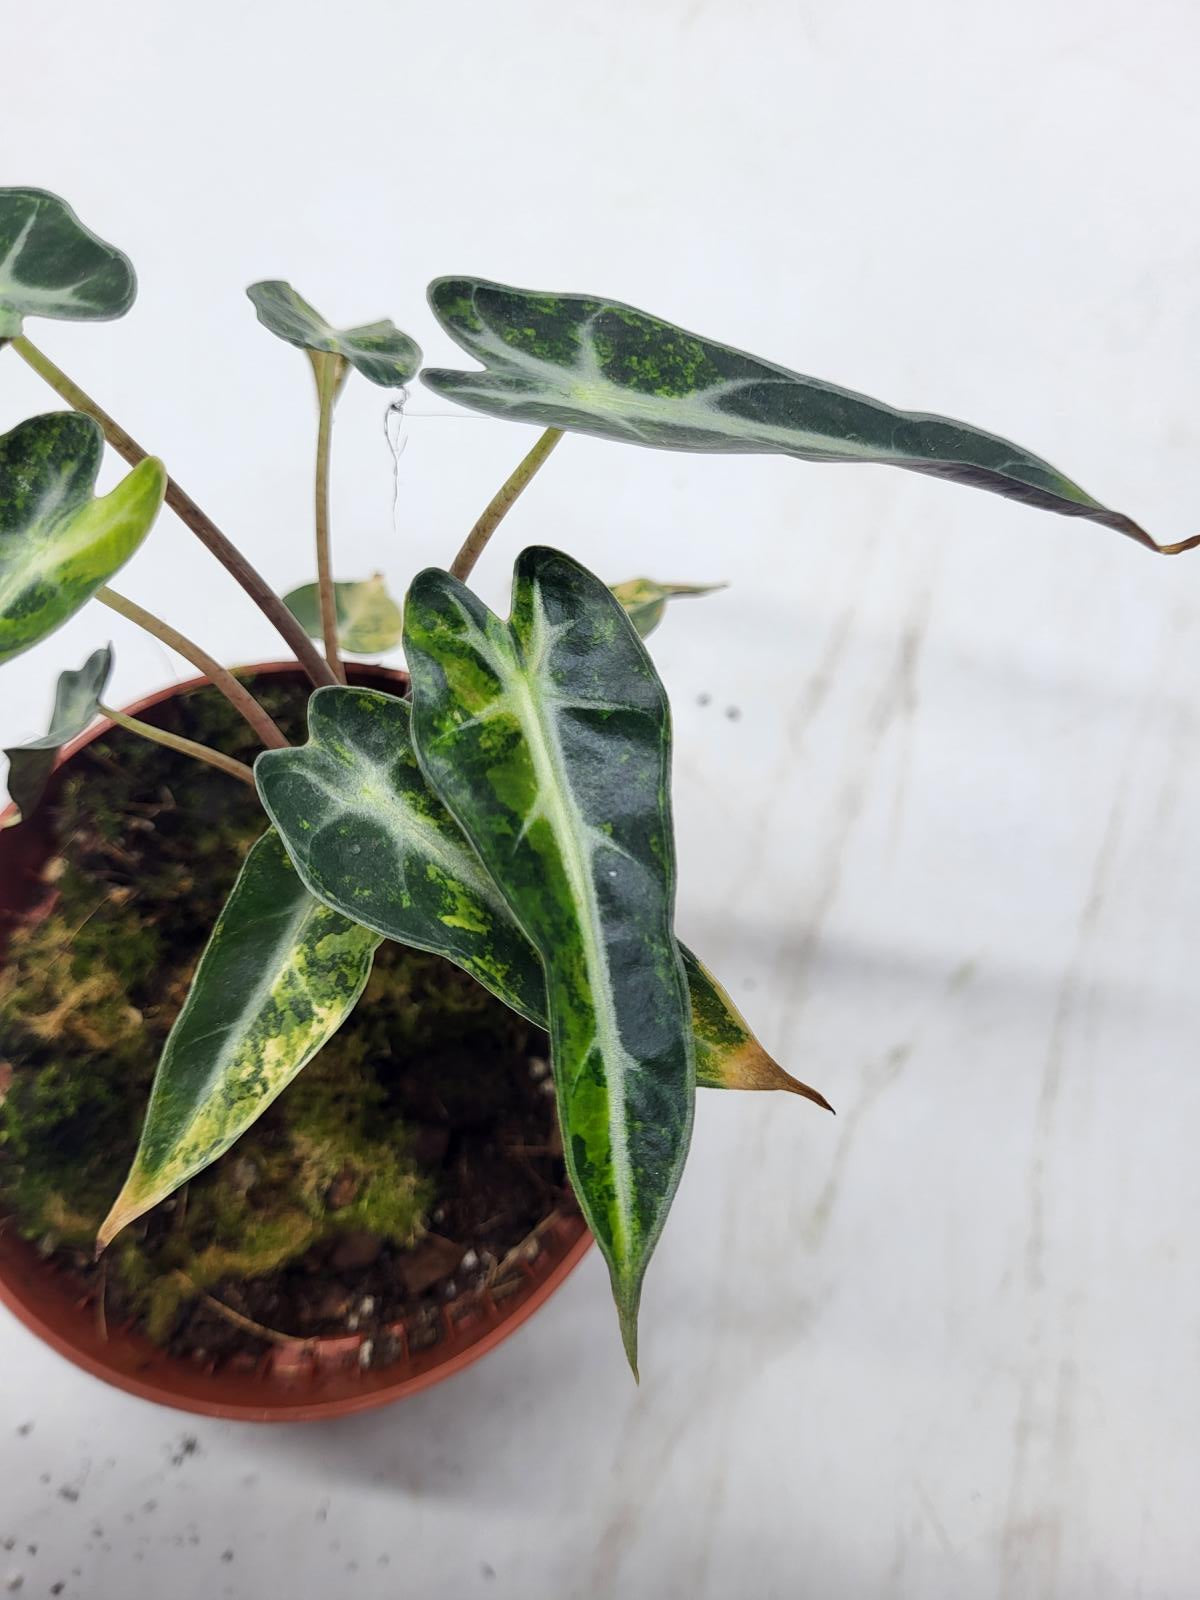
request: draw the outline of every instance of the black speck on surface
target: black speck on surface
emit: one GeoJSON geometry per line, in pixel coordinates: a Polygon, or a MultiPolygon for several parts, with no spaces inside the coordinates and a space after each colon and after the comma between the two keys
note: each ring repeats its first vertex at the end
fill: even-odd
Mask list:
{"type": "Polygon", "coordinates": [[[231,1563],[234,1559],[234,1553],[232,1549],[227,1549],[222,1552],[221,1561],[225,1563],[231,1563]]]}
{"type": "Polygon", "coordinates": [[[741,716],[741,711],[739,707],[732,705],[726,708],[725,714],[728,720],[733,721],[739,720],[741,716]]]}
{"type": "Polygon", "coordinates": [[[53,1595],[58,1595],[62,1593],[65,1588],[65,1580],[59,1580],[52,1584],[49,1591],[53,1595]]]}
{"type": "Polygon", "coordinates": [[[15,1537],[9,1536],[0,1541],[0,1544],[5,1551],[10,1551],[14,1549],[16,1541],[15,1537]]]}
{"type": "Polygon", "coordinates": [[[27,1546],[27,1553],[31,1556],[37,1556],[39,1546],[35,1543],[29,1543],[27,1546]]]}
{"type": "Polygon", "coordinates": [[[171,1449],[169,1458],[172,1465],[178,1467],[199,1452],[199,1441],[194,1435],[183,1435],[171,1449]]]}
{"type": "Polygon", "coordinates": [[[696,704],[700,707],[705,707],[710,704],[712,698],[710,694],[706,692],[702,692],[696,696],[696,704]]]}
{"type": "Polygon", "coordinates": [[[70,1484],[60,1486],[58,1493],[59,1497],[65,1501],[72,1503],[78,1502],[80,1498],[80,1488],[70,1484]]]}
{"type": "Polygon", "coordinates": [[[45,1485],[49,1485],[51,1481],[51,1474],[47,1472],[39,1475],[39,1482],[45,1485]]]}
{"type": "Polygon", "coordinates": [[[147,1513],[153,1513],[157,1508],[158,1503],[156,1499],[151,1498],[144,1502],[142,1510],[147,1513]]]}
{"type": "Polygon", "coordinates": [[[494,1579],[496,1575],[495,1569],[489,1563],[485,1562],[481,1564],[481,1575],[488,1580],[494,1579]]]}
{"type": "Polygon", "coordinates": [[[35,1423],[31,1420],[23,1423],[16,1429],[17,1434],[22,1437],[27,1437],[33,1430],[35,1423]]]}

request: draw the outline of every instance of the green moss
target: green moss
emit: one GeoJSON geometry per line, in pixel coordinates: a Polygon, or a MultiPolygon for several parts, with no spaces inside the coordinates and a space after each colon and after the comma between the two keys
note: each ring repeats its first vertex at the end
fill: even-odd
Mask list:
{"type": "MultiPolygon", "coordinates": [[[[61,789],[56,818],[61,859],[54,865],[59,902],[46,920],[16,932],[0,975],[0,1055],[14,1070],[0,1108],[0,1206],[28,1237],[87,1253],[133,1154],[157,1060],[210,928],[250,845],[266,825],[254,797],[208,769],[174,761],[129,735],[115,733],[100,743],[61,789]]],[[[434,957],[384,944],[365,995],[351,1020],[232,1151],[120,1239],[107,1258],[109,1282],[159,1341],[169,1338],[188,1299],[221,1282],[270,1274],[349,1228],[397,1245],[411,1245],[423,1232],[434,1186],[409,1153],[413,1139],[395,1108],[397,1078],[407,1056],[525,1027],[469,978],[434,957]]],[[[192,695],[185,732],[247,758],[254,754],[252,738],[217,695],[192,695]]],[[[270,688],[262,697],[281,724],[297,732],[304,699],[270,688]]]]}

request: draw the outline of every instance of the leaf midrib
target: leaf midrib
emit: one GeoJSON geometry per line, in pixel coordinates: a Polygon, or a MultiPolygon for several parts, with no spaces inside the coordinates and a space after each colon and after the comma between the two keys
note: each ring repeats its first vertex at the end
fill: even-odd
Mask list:
{"type": "MultiPolygon", "coordinates": [[[[538,584],[531,579],[533,628],[532,659],[524,668],[514,665],[509,674],[511,703],[530,750],[538,786],[537,801],[554,832],[575,903],[584,907],[586,924],[584,947],[595,1033],[588,1050],[599,1045],[612,1072],[606,1071],[607,1117],[616,1203],[614,1250],[624,1261],[630,1252],[627,1219],[632,1216],[632,1192],[625,1097],[625,1051],[613,1004],[612,988],[593,876],[580,844],[588,829],[576,806],[557,734],[532,691],[532,679],[543,665],[546,651],[544,635],[545,617],[538,584]],[[611,1041],[611,1055],[601,1041],[611,1041]],[[593,976],[598,966],[600,983],[593,976]]],[[[508,633],[516,651],[521,651],[510,623],[508,633]]]]}

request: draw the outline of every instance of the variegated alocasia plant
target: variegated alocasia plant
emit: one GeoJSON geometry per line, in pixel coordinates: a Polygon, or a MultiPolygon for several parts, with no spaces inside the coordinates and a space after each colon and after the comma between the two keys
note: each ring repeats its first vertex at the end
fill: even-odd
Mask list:
{"type": "Polygon", "coordinates": [[[6,752],[21,817],[37,806],[60,748],[100,714],[257,787],[265,825],[218,920],[160,1061],[137,1156],[100,1234],[101,1245],[230,1147],[352,1013],[383,939],[443,955],[551,1036],[557,1105],[570,1181],[609,1266],[625,1347],[635,1370],[639,1289],[686,1160],[695,1087],[789,1091],[825,1106],[824,1098],[774,1062],[703,962],[677,940],[670,790],[671,729],[666,693],[643,643],[672,599],[721,587],[638,578],[608,586],[568,554],[534,546],[517,558],[509,618],[494,615],[465,585],[491,534],[567,431],[671,450],[787,454],[802,460],[885,463],[973,486],[1114,529],[1160,553],[1180,553],[1200,538],[1162,545],[1031,452],[964,423],[897,409],[689,332],[613,299],[521,290],[464,276],[436,280],[429,295],[438,322],[481,368],[421,373],[436,392],[496,417],[539,424],[543,431],[443,569],[421,571],[400,608],[382,578],[336,582],[330,538],[330,460],[334,404],[350,374],[401,392],[420,368],[419,346],[389,320],[339,331],[280,279],[250,286],[260,322],[309,357],[317,392],[314,526],[317,579],[279,596],[180,485],[24,334],[26,319],[96,320],[122,315],[136,290],[129,260],[86,228],[65,203],[39,189],[0,189],[0,340],[47,381],[70,409],[22,422],[0,438],[0,663],[30,649],[92,598],[156,635],[209,676],[252,725],[264,748],[252,770],[220,751],[184,741],[105,707],[111,646],[61,676],[48,732],[6,752]],[[189,638],[108,584],[148,533],[163,498],[273,620],[313,684],[307,742],[293,748],[243,683],[189,638]],[[341,653],[379,654],[404,642],[412,700],[347,685],[341,653]],[[93,495],[105,439],[133,469],[106,497],[93,495]]]}

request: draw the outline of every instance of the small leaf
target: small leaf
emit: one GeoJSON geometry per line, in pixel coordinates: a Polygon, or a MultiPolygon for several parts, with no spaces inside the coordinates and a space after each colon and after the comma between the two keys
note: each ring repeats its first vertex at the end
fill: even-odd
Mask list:
{"type": "Polygon", "coordinates": [[[505,625],[451,575],[431,568],[416,577],[406,602],[405,645],[413,686],[412,738],[422,769],[467,836],[543,963],[556,1087],[567,1166],[577,1198],[610,1269],[626,1352],[636,1374],[637,1315],[642,1279],[678,1184],[690,1139],[695,1076],[687,987],[673,931],[674,851],[669,794],[670,724],[665,692],[643,647],[616,599],[599,579],[559,552],[534,547],[521,553],[514,571],[512,615],[505,625]]]}
{"type": "Polygon", "coordinates": [[[0,188],[0,339],[20,336],[24,316],[74,320],[112,320],[125,314],[136,296],[136,279],[129,258],[85,228],[69,205],[56,196],[37,188],[0,188]]]}
{"type": "Polygon", "coordinates": [[[379,938],[315,901],[305,890],[274,831],[269,829],[250,851],[198,965],[188,996],[169,1036],[158,1067],[139,1147],[126,1183],[99,1233],[98,1246],[103,1249],[120,1230],[223,1154],[309,1062],[349,1015],[366,985],[379,938]]]}
{"type": "MultiPolygon", "coordinates": [[[[388,593],[382,575],[377,573],[367,580],[334,583],[334,593],[339,646],[351,654],[374,655],[389,651],[399,645],[402,634],[402,611],[388,593]]],[[[311,637],[322,639],[319,585],[312,583],[294,589],[284,596],[284,602],[311,637]]]]}
{"type": "Polygon", "coordinates": [[[8,788],[10,796],[20,809],[22,821],[30,816],[40,801],[62,746],[86,730],[97,715],[113,666],[112,644],[94,652],[79,671],[62,671],[57,682],[54,707],[47,734],[18,747],[7,747],[4,753],[9,757],[8,788]]]}
{"type": "Polygon", "coordinates": [[[709,595],[726,587],[723,583],[704,585],[668,583],[664,584],[645,578],[635,578],[612,586],[612,591],[625,609],[640,637],[645,638],[661,623],[667,601],[674,598],[709,595]]]}
{"type": "Polygon", "coordinates": [[[490,415],[665,449],[714,452],[779,453],[805,460],[890,464],[980,488],[1047,510],[1084,518],[1121,532],[1154,550],[1172,554],[1200,543],[1200,537],[1161,547],[1131,519],[1102,505],[1045,461],[1003,438],[941,416],[905,411],[694,334],[620,302],[575,295],[532,292],[470,277],[444,277],[431,283],[428,299],[441,324],[460,346],[484,365],[484,371],[425,370],[421,379],[438,393],[490,415]]]}
{"type": "MultiPolygon", "coordinates": [[[[304,746],[263,752],[254,766],[260,797],[309,892],[331,908],[396,942],[438,954],[460,966],[510,1007],[544,1029],[548,1025],[542,964],[459,828],[425,781],[411,748],[410,703],[379,691],[346,686],[318,689],[309,702],[309,740],[304,746]]],[[[768,1056],[719,984],[691,952],[680,946],[688,983],[698,1085],[711,1088],[788,1090],[826,1106],[824,1098],[791,1076],[768,1056]]]]}
{"type": "Polygon", "coordinates": [[[33,417],[0,438],[0,662],[10,659],[51,633],[80,608],[135,552],[152,526],[163,498],[167,478],[162,463],[152,458],[142,461],[106,497],[94,498],[94,488],[103,449],[103,437],[96,423],[75,411],[33,417]]]}
{"type": "Polygon", "coordinates": [[[252,284],[247,291],[262,324],[284,341],[306,350],[340,355],[371,382],[384,387],[401,388],[414,377],[423,358],[419,346],[389,320],[343,330],[332,328],[286,281],[272,280],[252,284]]]}

